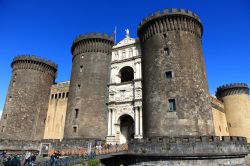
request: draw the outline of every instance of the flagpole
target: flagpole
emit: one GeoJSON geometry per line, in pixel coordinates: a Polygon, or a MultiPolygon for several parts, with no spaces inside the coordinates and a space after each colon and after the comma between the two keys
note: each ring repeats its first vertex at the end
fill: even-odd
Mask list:
{"type": "Polygon", "coordinates": [[[117,26],[115,26],[114,35],[115,41],[115,45],[116,43],[116,36],[117,26]]]}

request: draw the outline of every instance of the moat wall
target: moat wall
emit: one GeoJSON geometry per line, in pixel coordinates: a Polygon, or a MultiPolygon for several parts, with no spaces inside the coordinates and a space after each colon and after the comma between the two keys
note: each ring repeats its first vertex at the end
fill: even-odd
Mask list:
{"type": "Polygon", "coordinates": [[[198,165],[206,165],[204,166],[218,165],[222,164],[231,166],[240,165],[245,165],[245,157],[249,152],[247,146],[246,138],[242,137],[222,137],[221,141],[219,137],[209,136],[204,136],[200,137],[156,137],[148,139],[134,140],[131,141],[128,146],[128,152],[125,154],[118,154],[108,159],[103,159],[102,162],[108,166],[119,165],[179,165],[198,165]]]}

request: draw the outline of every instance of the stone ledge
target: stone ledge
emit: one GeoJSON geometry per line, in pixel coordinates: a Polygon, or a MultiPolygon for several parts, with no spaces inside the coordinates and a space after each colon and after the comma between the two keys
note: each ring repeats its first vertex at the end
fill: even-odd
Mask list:
{"type": "Polygon", "coordinates": [[[246,138],[242,137],[234,137],[224,136],[221,141],[218,136],[201,136],[199,137],[158,137],[134,140],[131,141],[128,145],[128,154],[133,155],[152,156],[185,157],[206,157],[215,156],[213,157],[220,156],[246,156],[248,153],[246,138]]]}

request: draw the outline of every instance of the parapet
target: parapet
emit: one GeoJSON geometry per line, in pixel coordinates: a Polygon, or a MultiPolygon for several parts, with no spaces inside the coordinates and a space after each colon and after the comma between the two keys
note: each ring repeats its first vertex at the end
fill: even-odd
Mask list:
{"type": "Polygon", "coordinates": [[[142,32],[146,33],[146,38],[151,35],[157,33],[176,30],[185,31],[189,31],[197,35],[201,38],[203,30],[202,27],[201,21],[197,14],[196,14],[189,10],[172,8],[174,9],[165,9],[162,11],[158,11],[154,13],[149,15],[149,16],[144,18],[140,23],[138,27],[138,35],[141,39],[142,37],[142,32]],[[145,29],[145,27],[149,27],[147,26],[151,25],[150,27],[145,29]]]}
{"type": "Polygon", "coordinates": [[[235,83],[233,84],[228,84],[221,86],[217,88],[216,95],[217,99],[221,100],[222,102],[222,98],[226,96],[238,94],[249,94],[249,88],[247,84],[245,83],[235,83]]]}
{"type": "Polygon", "coordinates": [[[85,33],[84,35],[80,35],[75,38],[72,45],[71,49],[72,55],[85,52],[106,52],[107,50],[106,46],[113,46],[114,42],[113,36],[112,35],[110,36],[106,34],[98,33],[90,33],[92,34],[85,33]],[[77,47],[78,46],[80,47],[77,47]]]}
{"type": "Polygon", "coordinates": [[[13,71],[19,69],[32,69],[40,71],[47,71],[51,74],[55,75],[57,71],[57,64],[49,60],[44,59],[40,57],[37,57],[33,55],[19,55],[21,56],[16,56],[13,60],[11,64],[13,71]]]}
{"type": "Polygon", "coordinates": [[[184,137],[156,137],[139,139],[131,140],[128,146],[128,153],[131,155],[137,155],[152,156],[156,155],[159,156],[174,157],[178,157],[191,158],[195,156],[209,157],[222,156],[239,156],[239,155],[243,156],[247,155],[248,151],[247,146],[247,141],[245,137],[222,136],[222,140],[217,136],[201,136],[193,137],[188,136],[184,137]]]}

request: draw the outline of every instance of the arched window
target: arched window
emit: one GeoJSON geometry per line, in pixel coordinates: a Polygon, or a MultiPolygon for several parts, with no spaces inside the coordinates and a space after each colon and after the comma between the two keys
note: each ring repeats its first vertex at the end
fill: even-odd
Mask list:
{"type": "Polygon", "coordinates": [[[120,70],[120,74],[121,82],[125,82],[132,81],[134,78],[134,71],[132,67],[126,66],[124,67],[120,70]]]}

